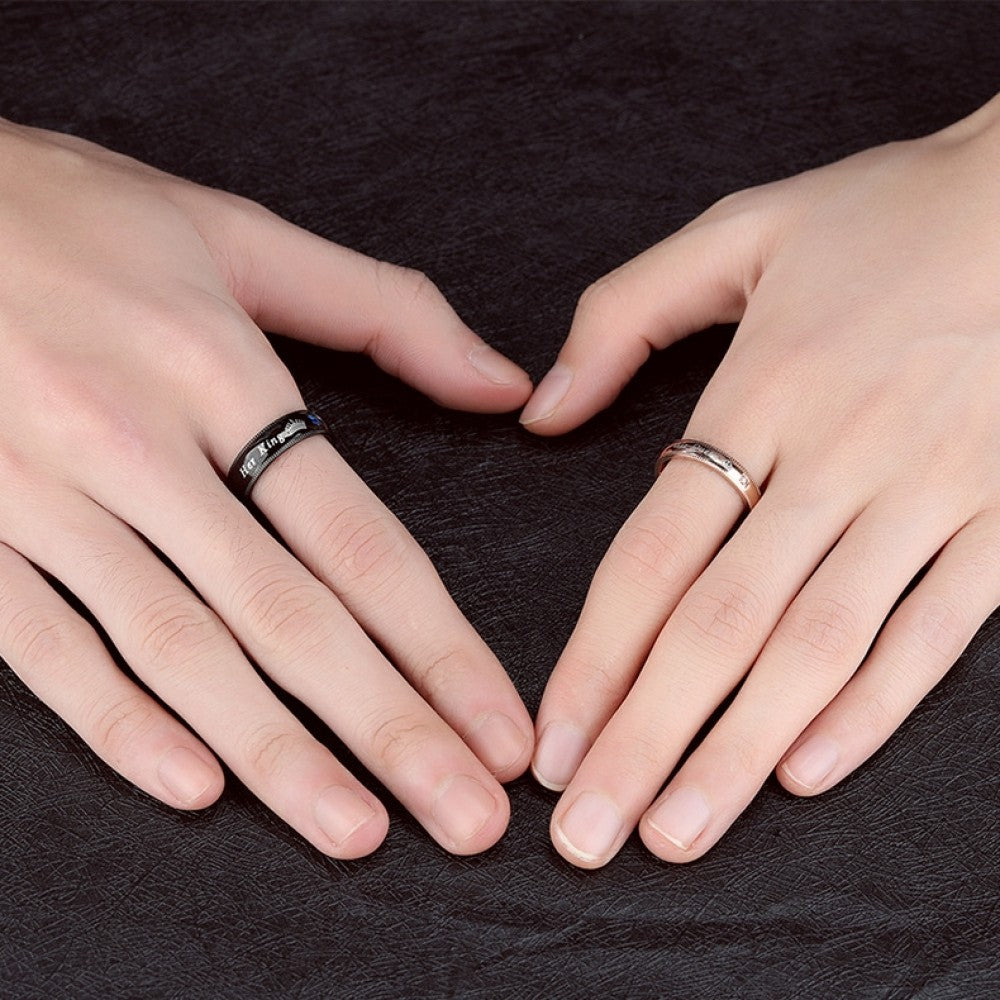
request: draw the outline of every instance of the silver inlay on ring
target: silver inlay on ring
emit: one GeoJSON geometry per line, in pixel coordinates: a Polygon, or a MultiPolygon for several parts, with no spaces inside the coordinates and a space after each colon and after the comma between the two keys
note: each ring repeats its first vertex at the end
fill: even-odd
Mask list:
{"type": "Polygon", "coordinates": [[[673,458],[684,458],[700,462],[706,465],[722,475],[736,490],[745,502],[748,511],[752,509],[760,499],[761,491],[748,471],[738,462],[727,454],[704,442],[691,439],[680,439],[668,445],[660,454],[656,464],[655,475],[659,476],[666,464],[673,458]]]}

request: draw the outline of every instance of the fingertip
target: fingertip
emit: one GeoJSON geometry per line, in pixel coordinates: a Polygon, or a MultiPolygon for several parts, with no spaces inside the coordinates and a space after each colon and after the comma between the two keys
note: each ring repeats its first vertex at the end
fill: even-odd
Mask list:
{"type": "Polygon", "coordinates": [[[499,782],[511,781],[524,773],[530,761],[534,747],[534,736],[530,721],[525,717],[518,722],[504,712],[495,711],[486,713],[473,723],[465,740],[475,754],[486,766],[499,782]]]}
{"type": "Polygon", "coordinates": [[[639,837],[646,848],[659,860],[674,864],[686,864],[696,860],[703,856],[711,845],[707,844],[694,844],[686,848],[659,830],[647,817],[643,817],[638,827],[639,837]]]}
{"type": "Polygon", "coordinates": [[[371,855],[382,845],[388,833],[389,823],[388,815],[379,803],[379,809],[375,811],[375,816],[351,834],[338,845],[328,846],[323,852],[339,860],[354,860],[371,855]]]}
{"type": "Polygon", "coordinates": [[[481,342],[470,348],[466,355],[466,359],[480,380],[509,392],[514,391],[526,398],[532,387],[531,379],[521,367],[485,342],[481,342]]]}
{"type": "Polygon", "coordinates": [[[550,791],[561,792],[568,786],[590,749],[591,740],[579,726],[567,721],[558,720],[547,723],[540,731],[532,763],[532,772],[537,782],[550,791]]]}
{"type": "Polygon", "coordinates": [[[506,831],[510,816],[509,800],[502,786],[493,779],[482,780],[469,774],[455,774],[444,780],[439,787],[431,807],[431,816],[437,829],[435,837],[440,845],[451,854],[462,856],[478,854],[495,845],[506,831]]]}
{"type": "Polygon", "coordinates": [[[176,809],[194,811],[208,807],[218,799],[224,787],[224,777],[218,763],[207,750],[185,746],[177,746],[165,753],[158,764],[157,774],[161,788],[154,792],[157,798],[176,809]]]}
{"type": "Polygon", "coordinates": [[[522,406],[531,395],[532,383],[527,373],[512,361],[480,340],[467,330],[465,340],[473,345],[456,353],[429,350],[422,357],[409,359],[396,372],[405,381],[422,391],[441,406],[477,413],[498,413],[509,412],[522,406]]]}
{"type": "Polygon", "coordinates": [[[783,761],[775,770],[775,778],[786,791],[798,797],[813,797],[827,790],[808,786],[793,774],[786,766],[783,761]]]}
{"type": "Polygon", "coordinates": [[[557,361],[534,389],[519,418],[521,425],[534,433],[543,434],[559,433],[561,429],[558,422],[559,410],[572,385],[574,378],[574,371],[562,361],[557,361]]]}
{"type": "Polygon", "coordinates": [[[615,400],[637,366],[630,367],[623,375],[616,366],[602,367],[586,360],[573,363],[559,359],[541,380],[522,410],[519,421],[526,430],[541,436],[559,435],[574,429],[608,406],[615,400]]]}
{"type": "Polygon", "coordinates": [[[817,732],[799,741],[776,768],[776,775],[781,785],[794,794],[804,797],[814,796],[830,787],[834,782],[835,772],[840,765],[841,751],[840,745],[830,737],[817,732]]]}
{"type": "Polygon", "coordinates": [[[551,781],[541,774],[536,763],[532,760],[531,771],[533,777],[538,784],[549,791],[560,793],[564,791],[567,786],[567,783],[558,783],[551,781]]]}
{"type": "Polygon", "coordinates": [[[554,812],[549,831],[551,843],[558,854],[566,861],[575,867],[587,870],[594,870],[604,867],[610,862],[612,855],[608,854],[595,854],[578,848],[569,838],[563,830],[556,814],[554,812]]]}
{"type": "Polygon", "coordinates": [[[386,810],[376,798],[366,791],[333,784],[317,796],[314,808],[314,816],[320,835],[312,841],[324,854],[342,860],[352,860],[371,854],[383,843],[388,830],[389,821],[386,810]]]}

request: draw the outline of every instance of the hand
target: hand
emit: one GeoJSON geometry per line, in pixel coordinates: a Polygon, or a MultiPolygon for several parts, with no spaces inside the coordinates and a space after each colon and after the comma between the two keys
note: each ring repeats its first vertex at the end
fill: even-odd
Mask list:
{"type": "Polygon", "coordinates": [[[764,488],[763,498],[727,541],[744,503],[721,475],[693,461],[673,460],[625,524],[595,575],[577,626],[550,679],[540,708],[533,770],[544,785],[563,792],[552,818],[552,843],[569,862],[592,869],[610,861],[634,827],[655,856],[678,863],[698,858],[719,840],[775,768],[779,782],[796,795],[815,795],[830,788],[872,755],[951,666],[1000,598],[1000,108],[999,97],[971,117],[931,137],[881,147],[806,174],[727,197],[672,237],[597,282],[583,296],[558,361],[521,414],[536,434],[562,434],[610,402],[650,352],[714,322],[741,321],[730,349],[698,404],[683,436],[706,441],[742,462],[764,488]],[[707,718],[740,685],[731,704],[675,774],[670,775],[707,718]],[[925,567],[912,592],[896,604],[925,567]]]}
{"type": "Polygon", "coordinates": [[[348,859],[373,851],[387,832],[386,810],[272,694],[248,658],[283,688],[312,708],[447,850],[467,855],[490,847],[505,830],[509,807],[500,783],[524,771],[532,750],[531,720],[498,661],[460,613],[418,545],[321,437],[304,441],[278,459],[257,484],[253,499],[293,552],[273,539],[219,479],[245,442],[274,418],[304,406],[297,387],[261,332],[261,327],[341,350],[365,350],[377,363],[447,406],[502,412],[522,405],[531,390],[526,374],[473,335],[424,276],[359,255],[298,229],[245,199],[180,180],[82,140],[0,121],[0,208],[5,248],[0,299],[0,656],[118,772],[169,806],[200,809],[218,797],[224,780],[215,753],[278,815],[325,854],[348,859]],[[56,577],[86,605],[138,677],[201,736],[203,743],[117,667],[95,631],[61,599],[37,569],[56,577]],[[157,558],[164,553],[186,580],[157,558]]]}

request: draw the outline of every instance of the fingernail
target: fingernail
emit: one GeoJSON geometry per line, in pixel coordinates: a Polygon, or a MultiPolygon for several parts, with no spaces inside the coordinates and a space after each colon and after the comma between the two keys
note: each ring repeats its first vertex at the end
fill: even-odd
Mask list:
{"type": "Polygon", "coordinates": [[[171,750],[162,758],[158,766],[158,775],[165,788],[180,802],[185,805],[195,801],[216,781],[216,772],[201,757],[190,749],[185,747],[179,747],[171,750]]]}
{"type": "Polygon", "coordinates": [[[609,856],[624,827],[624,821],[615,803],[603,793],[588,791],[580,794],[556,825],[555,830],[564,845],[572,854],[585,861],[601,861],[609,856]]]}
{"type": "Polygon", "coordinates": [[[343,843],[356,831],[376,815],[372,807],[354,791],[343,786],[331,786],[323,791],[317,798],[314,808],[315,821],[336,847],[343,843]]]}
{"type": "Polygon", "coordinates": [[[573,378],[573,371],[562,362],[556,362],[534,390],[519,419],[523,426],[551,416],[567,393],[573,378]]]}
{"type": "Polygon", "coordinates": [[[782,765],[784,769],[793,780],[807,788],[814,788],[820,785],[832,772],[839,760],[839,746],[828,737],[812,736],[796,749],[782,765]]]}
{"type": "Polygon", "coordinates": [[[670,793],[655,809],[648,818],[649,825],[664,837],[683,850],[687,850],[707,826],[712,816],[710,807],[706,799],[698,789],[689,786],[680,788],[670,793]]]}
{"type": "Polygon", "coordinates": [[[468,734],[468,742],[475,753],[493,772],[501,772],[521,758],[529,741],[529,735],[515,724],[506,714],[494,712],[485,716],[468,734]]]}
{"type": "Polygon", "coordinates": [[[561,722],[554,722],[547,725],[542,732],[532,765],[532,771],[537,781],[546,788],[553,791],[561,791],[566,788],[589,749],[590,742],[585,734],[575,726],[561,722]]]}
{"type": "Polygon", "coordinates": [[[465,775],[456,775],[444,781],[432,805],[432,816],[456,845],[464,844],[482,829],[494,814],[497,806],[496,800],[477,780],[465,775]]]}
{"type": "Polygon", "coordinates": [[[486,344],[480,344],[470,350],[467,356],[469,362],[476,371],[490,382],[500,385],[509,385],[516,381],[521,374],[520,369],[512,362],[486,344]]]}

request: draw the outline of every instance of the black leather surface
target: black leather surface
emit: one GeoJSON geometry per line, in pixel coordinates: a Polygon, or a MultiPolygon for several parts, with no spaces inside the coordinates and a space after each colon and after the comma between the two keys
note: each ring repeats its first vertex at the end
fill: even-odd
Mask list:
{"type": "MultiPolygon", "coordinates": [[[[253,197],[309,228],[365,252],[427,270],[473,327],[540,376],[552,360],[584,285],[735,189],[811,167],[879,142],[931,131],[978,107],[1000,87],[1000,5],[408,5],[5,5],[0,8],[0,115],[89,137],[175,172],[253,197]]],[[[484,856],[462,860],[445,855],[395,806],[387,844],[372,858],[347,865],[322,859],[231,780],[218,806],[192,818],[160,806],[111,773],[4,668],[0,674],[0,995],[9,998],[771,997],[986,998],[1000,996],[1000,780],[1000,620],[994,616],[944,683],[923,703],[885,749],[840,787],[815,800],[797,800],[771,782],[719,846],[689,867],[655,862],[634,838],[604,871],[573,870],[548,847],[547,822],[554,798],[526,778],[510,787],[514,817],[505,840],[484,856]]],[[[646,488],[657,446],[677,436],[732,332],[716,329],[655,358],[609,411],[569,438],[544,442],[519,431],[513,419],[445,413],[360,360],[278,344],[347,457],[425,545],[462,607],[504,661],[533,711],[606,543],[646,488]]]]}

